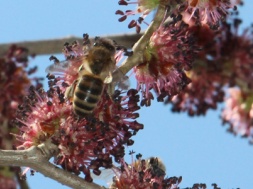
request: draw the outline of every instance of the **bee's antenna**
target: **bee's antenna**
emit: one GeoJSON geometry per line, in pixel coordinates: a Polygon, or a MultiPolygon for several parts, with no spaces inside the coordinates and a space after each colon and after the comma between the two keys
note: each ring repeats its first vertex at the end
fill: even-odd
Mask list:
{"type": "Polygon", "coordinates": [[[114,39],[113,41],[114,45],[117,51],[118,50],[122,50],[123,51],[125,56],[132,56],[133,55],[133,51],[128,51],[128,50],[125,46],[117,44],[117,43],[114,39]]]}
{"type": "Polygon", "coordinates": [[[52,55],[51,55],[49,59],[50,61],[54,61],[55,64],[58,64],[60,62],[59,59],[52,55]]]}
{"type": "Polygon", "coordinates": [[[128,51],[126,47],[121,45],[115,44],[116,50],[122,50],[123,51],[125,56],[132,56],[133,55],[133,51],[128,51]]]}
{"type": "Polygon", "coordinates": [[[95,36],[94,41],[95,41],[93,45],[95,46],[99,45],[98,39],[99,41],[100,39],[100,37],[99,36],[95,36]]]}
{"type": "Polygon", "coordinates": [[[83,36],[83,45],[90,45],[91,43],[89,37],[90,36],[86,33],[84,33],[83,36]]]}

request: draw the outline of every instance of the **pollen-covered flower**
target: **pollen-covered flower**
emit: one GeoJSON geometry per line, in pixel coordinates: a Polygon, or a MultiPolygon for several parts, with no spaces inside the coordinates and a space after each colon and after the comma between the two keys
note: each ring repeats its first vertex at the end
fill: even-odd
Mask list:
{"type": "Polygon", "coordinates": [[[141,14],[141,16],[136,20],[131,20],[128,26],[128,28],[132,28],[134,27],[136,28],[136,32],[139,33],[141,29],[140,24],[143,22],[147,24],[144,20],[147,15],[152,11],[157,8],[160,2],[159,0],[138,0],[134,2],[124,1],[126,0],[121,0],[117,3],[119,3],[119,5],[123,5],[125,6],[131,4],[137,4],[137,8],[134,10],[127,10],[124,12],[120,10],[117,10],[115,14],[120,15],[119,21],[121,22],[127,19],[128,16],[132,15],[141,14]]]}
{"type": "Polygon", "coordinates": [[[248,92],[253,90],[252,80],[253,78],[252,72],[253,62],[253,32],[252,34],[253,28],[251,27],[247,28],[243,30],[242,34],[239,33],[239,27],[242,22],[242,20],[235,18],[231,24],[228,23],[223,25],[222,30],[222,34],[220,38],[220,57],[225,60],[223,61],[224,73],[229,78],[229,82],[230,86],[236,86],[240,87],[243,92],[248,92]]]}
{"type": "Polygon", "coordinates": [[[182,12],[184,17],[184,22],[188,23],[193,20],[194,21],[198,24],[199,23],[204,24],[208,24],[211,28],[215,29],[219,27],[220,23],[225,20],[225,19],[229,13],[229,9],[232,9],[237,10],[236,6],[239,2],[238,1],[230,0],[187,0],[181,4],[179,8],[180,12],[182,12]]]}
{"type": "MultiPolygon", "coordinates": [[[[130,138],[137,133],[144,126],[135,120],[140,115],[135,111],[140,108],[137,104],[139,100],[138,92],[133,89],[126,92],[116,90],[111,96],[107,92],[107,86],[105,86],[97,104],[91,114],[81,117],[75,114],[72,98],[67,98],[66,91],[73,87],[75,93],[75,82],[79,80],[80,65],[84,64],[85,54],[89,51],[79,51],[81,47],[77,42],[64,48],[68,59],[66,62],[60,62],[54,57],[50,57],[56,62],[48,70],[54,69],[59,72],[56,76],[48,74],[49,84],[49,89],[47,93],[42,90],[35,90],[31,88],[30,93],[26,99],[25,104],[21,105],[19,109],[19,119],[21,135],[17,138],[22,142],[19,148],[27,148],[33,145],[38,145],[48,140],[58,146],[59,152],[54,161],[57,165],[61,165],[63,168],[76,174],[83,173],[87,176],[84,178],[88,181],[92,181],[89,170],[93,170],[94,174],[100,174],[100,167],[110,168],[112,165],[112,157],[117,161],[124,156],[124,152],[125,145],[132,145],[134,141],[130,138]]],[[[85,67],[88,65],[83,65],[82,69],[90,69],[85,67]]],[[[86,48],[86,43],[82,48],[86,48]]]]}
{"type": "Polygon", "coordinates": [[[223,69],[222,67],[223,61],[219,60],[220,55],[218,55],[219,51],[219,47],[217,43],[215,43],[217,38],[216,34],[213,30],[206,26],[194,26],[190,28],[192,34],[196,36],[197,43],[201,48],[196,59],[193,63],[192,69],[185,74],[191,79],[191,83],[185,87],[184,91],[173,97],[165,103],[172,103],[172,111],[177,112],[186,111],[190,116],[199,115],[205,115],[208,109],[216,109],[218,103],[223,101],[224,94],[223,87],[228,81],[228,77],[222,76],[223,69]]]}
{"type": "Polygon", "coordinates": [[[26,100],[26,104],[20,106],[19,119],[21,126],[21,134],[18,138],[22,143],[17,149],[27,148],[34,145],[38,145],[50,139],[57,145],[60,151],[55,161],[56,164],[60,164],[63,168],[76,173],[82,172],[87,175],[86,179],[90,181],[89,169],[93,169],[96,174],[99,174],[99,168],[104,167],[109,168],[112,164],[111,156],[117,160],[124,156],[124,145],[132,145],[134,141],[130,138],[137,133],[144,126],[133,120],[139,115],[133,112],[140,108],[137,105],[138,100],[137,91],[133,90],[129,91],[126,97],[122,96],[118,90],[112,100],[108,95],[104,94],[100,103],[95,111],[93,116],[79,120],[74,116],[72,106],[66,102],[62,102],[62,93],[52,92],[46,93],[42,91],[35,91],[31,87],[30,94],[26,100]]]}
{"type": "Polygon", "coordinates": [[[9,49],[5,55],[0,58],[0,85],[1,89],[0,94],[0,122],[2,122],[3,117],[7,118],[10,120],[14,118],[16,109],[18,104],[22,101],[22,97],[27,94],[25,93],[33,81],[36,81],[32,84],[38,85],[36,86],[41,86],[39,78],[29,78],[32,73],[36,72],[37,67],[27,69],[28,65],[28,51],[26,48],[20,47],[13,45],[9,49]]]}
{"type": "Polygon", "coordinates": [[[199,52],[198,57],[193,63],[193,69],[187,72],[187,76],[191,79],[192,83],[185,88],[184,93],[181,93],[173,97],[171,102],[173,106],[172,110],[176,112],[187,111],[191,116],[196,115],[205,115],[208,109],[216,109],[218,103],[223,101],[225,87],[228,86],[234,87],[235,86],[239,87],[244,92],[248,93],[253,90],[252,81],[253,78],[252,73],[253,54],[252,37],[251,29],[244,30],[243,34],[238,34],[239,28],[238,28],[241,22],[239,19],[234,19],[233,24],[223,23],[218,31],[214,31],[208,27],[204,26],[197,26],[191,27],[191,31],[196,37],[198,45],[202,47],[202,51],[199,52]]]}
{"type": "Polygon", "coordinates": [[[252,94],[248,94],[248,95],[244,93],[238,88],[230,88],[228,91],[228,96],[225,101],[225,108],[223,109],[222,116],[221,116],[224,123],[228,123],[231,127],[227,130],[235,134],[237,134],[245,137],[249,137],[251,143],[252,141],[253,143],[253,127],[252,123],[253,117],[253,105],[252,107],[253,102],[253,98],[252,94]]]}
{"type": "Polygon", "coordinates": [[[21,135],[16,137],[22,144],[16,148],[20,149],[24,149],[28,148],[32,146],[37,146],[45,141],[57,132],[58,132],[60,123],[71,113],[72,109],[71,105],[63,104],[64,101],[63,96],[59,89],[56,91],[49,90],[47,93],[42,90],[35,90],[34,87],[30,87],[29,94],[25,99],[23,104],[18,107],[18,118],[17,122],[19,123],[20,127],[21,135]]]}
{"type": "Polygon", "coordinates": [[[213,71],[209,70],[200,67],[198,73],[196,70],[187,72],[187,75],[191,78],[191,83],[185,87],[184,91],[168,100],[166,103],[172,103],[172,111],[175,112],[187,111],[189,116],[200,115],[205,115],[208,109],[217,109],[217,104],[223,101],[224,94],[223,87],[222,83],[219,82],[223,80],[218,76],[214,69],[213,71]]]}
{"type": "MultiPolygon", "coordinates": [[[[41,86],[40,78],[32,77],[31,75],[36,72],[36,67],[32,68],[28,68],[29,62],[29,54],[28,49],[14,45],[12,45],[4,55],[0,57],[0,114],[0,148],[7,150],[13,150],[13,145],[14,137],[11,133],[17,133],[17,129],[13,126],[12,121],[16,115],[16,110],[19,103],[22,103],[24,97],[27,93],[28,88],[32,84],[36,85],[37,87],[41,86]]],[[[1,165],[0,170],[0,184],[1,188],[10,189],[15,189],[18,185],[16,177],[20,171],[16,169],[11,169],[7,166],[3,167],[1,165]]]]}
{"type": "Polygon", "coordinates": [[[188,31],[187,29],[187,25],[183,22],[172,21],[172,22],[160,27],[151,37],[148,45],[144,52],[143,62],[134,68],[135,76],[137,80],[138,84],[137,89],[141,90],[143,98],[142,105],[150,106],[150,100],[153,99],[153,94],[149,91],[153,89],[157,96],[159,101],[163,101],[164,97],[170,97],[179,93],[190,81],[188,77],[186,76],[185,71],[190,70],[192,66],[191,64],[194,59],[197,49],[194,43],[194,39],[188,31]]]}
{"type": "Polygon", "coordinates": [[[178,186],[182,179],[181,177],[177,178],[178,177],[165,178],[165,168],[163,164],[160,159],[156,157],[152,157],[148,159],[142,159],[140,154],[137,155],[137,160],[131,163],[132,164],[128,164],[123,160],[121,160],[121,168],[118,168],[114,167],[113,169],[115,173],[112,184],[111,183],[110,189],[176,189],[178,186]]]}

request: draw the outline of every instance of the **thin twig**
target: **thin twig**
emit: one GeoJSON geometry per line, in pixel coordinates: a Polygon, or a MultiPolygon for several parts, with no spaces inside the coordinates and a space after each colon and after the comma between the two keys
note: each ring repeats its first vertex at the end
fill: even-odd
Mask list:
{"type": "Polygon", "coordinates": [[[20,188],[21,189],[30,189],[29,184],[28,186],[27,180],[23,179],[20,177],[21,169],[20,167],[16,167],[15,170],[15,174],[18,184],[20,188]]]}
{"type": "Polygon", "coordinates": [[[113,73],[113,77],[114,81],[117,81],[129,71],[134,67],[141,63],[142,63],[143,53],[149,40],[153,33],[160,25],[163,19],[166,12],[167,7],[164,5],[159,5],[154,19],[143,35],[136,43],[133,47],[133,55],[128,57],[117,70],[113,73]]]}

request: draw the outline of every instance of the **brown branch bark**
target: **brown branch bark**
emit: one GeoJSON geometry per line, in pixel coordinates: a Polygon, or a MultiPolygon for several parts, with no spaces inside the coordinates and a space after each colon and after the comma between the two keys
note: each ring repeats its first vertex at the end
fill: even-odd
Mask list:
{"type": "MultiPolygon", "coordinates": [[[[64,170],[59,168],[52,164],[48,161],[50,155],[49,155],[47,151],[46,154],[43,148],[33,146],[28,149],[24,150],[0,150],[0,165],[19,166],[24,166],[29,167],[52,179],[53,179],[65,185],[75,189],[104,189],[104,187],[102,187],[94,183],[90,183],[79,177],[64,170]]],[[[57,145],[53,150],[52,146],[51,145],[50,149],[46,149],[51,152],[50,153],[54,150],[57,150],[57,145]]]]}
{"type": "MultiPolygon", "coordinates": [[[[33,54],[38,55],[49,54],[49,55],[53,54],[62,53],[63,45],[67,42],[71,43],[76,40],[81,41],[82,41],[82,38],[79,38],[74,36],[70,36],[70,37],[55,39],[42,40],[32,41],[14,42],[5,44],[0,44],[0,56],[4,55],[5,53],[12,44],[23,47],[29,49],[29,54],[31,55],[33,54]]],[[[109,38],[116,41],[119,44],[124,46],[128,48],[131,48],[136,41],[141,37],[141,34],[119,34],[121,35],[117,35],[101,36],[104,37],[109,38]]]]}

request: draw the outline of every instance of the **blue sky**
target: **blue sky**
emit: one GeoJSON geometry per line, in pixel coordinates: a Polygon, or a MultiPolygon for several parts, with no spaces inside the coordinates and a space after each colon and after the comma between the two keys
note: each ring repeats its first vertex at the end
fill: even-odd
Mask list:
{"type": "MultiPolygon", "coordinates": [[[[145,128],[134,137],[135,142],[133,146],[129,147],[127,151],[133,150],[139,153],[142,153],[144,157],[157,156],[163,160],[166,166],[168,176],[183,176],[181,187],[189,187],[198,182],[207,184],[209,188],[212,183],[216,183],[221,187],[227,189],[237,188],[246,189],[252,188],[253,184],[253,146],[249,145],[247,140],[236,137],[226,132],[226,128],[221,126],[221,121],[219,118],[219,111],[209,111],[206,117],[189,118],[186,114],[171,114],[170,107],[154,101],[151,107],[142,109],[138,121],[144,124],[145,128]]],[[[1,2],[0,11],[0,22],[1,26],[0,35],[0,43],[6,43],[30,40],[35,40],[59,38],[73,35],[81,37],[83,33],[88,33],[92,36],[103,36],[109,34],[115,34],[133,32],[135,31],[127,29],[127,23],[121,23],[117,22],[118,17],[114,13],[119,7],[117,1],[85,0],[67,1],[53,0],[36,1],[28,0],[25,1],[17,0],[15,1],[5,1],[1,2]]],[[[63,189],[68,188],[37,173],[35,176],[27,178],[32,188],[41,189],[52,189],[56,188],[63,189]]],[[[40,69],[38,75],[43,76],[47,75],[44,71],[46,67],[50,64],[49,55],[37,56],[32,63],[38,65],[40,69]]],[[[253,5],[251,1],[247,0],[243,9],[242,16],[244,19],[244,26],[249,26],[252,21],[252,15],[253,5]]],[[[136,86],[134,80],[131,80],[132,87],[136,86]]],[[[60,55],[56,56],[60,58],[64,57],[60,55]]]]}

